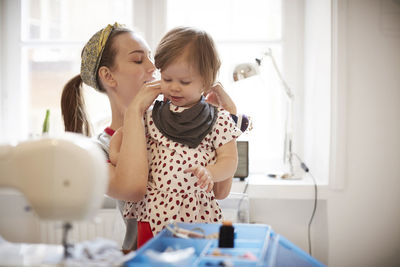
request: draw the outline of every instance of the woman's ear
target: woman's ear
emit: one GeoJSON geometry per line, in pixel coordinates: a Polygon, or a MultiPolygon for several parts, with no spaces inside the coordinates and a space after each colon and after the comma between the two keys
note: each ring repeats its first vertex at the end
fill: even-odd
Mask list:
{"type": "Polygon", "coordinates": [[[115,80],[113,75],[108,67],[104,66],[103,66],[99,68],[98,73],[100,81],[103,85],[107,85],[107,86],[112,88],[117,86],[117,81],[115,80]]]}

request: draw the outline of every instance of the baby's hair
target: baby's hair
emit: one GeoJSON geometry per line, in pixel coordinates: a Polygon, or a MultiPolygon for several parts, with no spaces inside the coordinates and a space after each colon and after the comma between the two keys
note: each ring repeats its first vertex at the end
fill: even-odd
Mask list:
{"type": "Polygon", "coordinates": [[[185,49],[187,49],[186,53],[188,58],[187,61],[191,63],[193,67],[197,68],[204,82],[205,90],[207,90],[214,84],[221,64],[215,44],[211,36],[204,31],[189,27],[178,27],[169,31],[161,40],[157,48],[155,55],[155,65],[161,72],[182,55],[185,49]]]}

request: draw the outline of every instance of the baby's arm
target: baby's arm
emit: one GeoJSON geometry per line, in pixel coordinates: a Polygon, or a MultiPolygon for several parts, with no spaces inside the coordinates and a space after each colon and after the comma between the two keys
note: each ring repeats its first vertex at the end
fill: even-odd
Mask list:
{"type": "MultiPolygon", "coordinates": [[[[220,190],[215,193],[225,193],[226,190],[221,191],[223,188],[230,187],[232,178],[237,168],[238,157],[237,154],[236,139],[234,139],[229,142],[223,145],[216,149],[217,159],[215,164],[209,165],[207,167],[197,166],[184,170],[185,173],[192,172],[198,179],[198,185],[202,188],[207,188],[206,191],[209,192],[213,189],[215,183],[219,184],[216,188],[220,190]]],[[[221,194],[221,197],[216,198],[224,198],[221,194]]]]}
{"type": "Polygon", "coordinates": [[[238,160],[236,141],[236,138],[226,143],[216,149],[216,163],[212,165],[209,165],[205,168],[210,172],[212,176],[212,180],[215,182],[220,182],[233,177],[237,168],[238,160]]]}
{"type": "Polygon", "coordinates": [[[110,141],[109,152],[109,159],[111,164],[115,166],[117,164],[118,158],[119,155],[122,142],[123,132],[122,133],[122,128],[119,128],[113,135],[110,141]]]}
{"type": "MultiPolygon", "coordinates": [[[[231,189],[232,183],[232,179],[236,171],[237,167],[237,163],[238,159],[237,152],[236,139],[233,139],[233,140],[226,144],[220,147],[224,150],[224,147],[227,148],[224,146],[228,145],[228,149],[231,149],[235,151],[227,152],[228,153],[232,153],[229,155],[234,155],[236,159],[236,163],[233,172],[230,170],[231,175],[226,179],[218,182],[215,182],[213,188],[214,194],[217,199],[225,199],[229,194],[231,189]],[[232,149],[232,143],[234,143],[234,147],[232,149]]],[[[222,153],[218,148],[217,151],[217,163],[219,159],[220,158],[218,153],[222,153]]]]}
{"type": "Polygon", "coordinates": [[[231,190],[232,183],[233,177],[229,178],[231,179],[227,179],[223,181],[214,183],[213,191],[216,199],[225,199],[229,194],[231,190]]]}

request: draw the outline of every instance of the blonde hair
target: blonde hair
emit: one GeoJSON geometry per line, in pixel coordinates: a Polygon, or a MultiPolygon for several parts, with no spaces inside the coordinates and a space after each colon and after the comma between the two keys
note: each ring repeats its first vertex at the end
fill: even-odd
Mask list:
{"type": "Polygon", "coordinates": [[[161,72],[178,58],[182,56],[184,50],[186,50],[187,59],[199,72],[203,79],[205,87],[207,91],[215,82],[221,64],[215,44],[211,36],[204,31],[188,27],[178,27],[169,31],[161,40],[156,50],[155,57],[155,65],[161,72]]]}

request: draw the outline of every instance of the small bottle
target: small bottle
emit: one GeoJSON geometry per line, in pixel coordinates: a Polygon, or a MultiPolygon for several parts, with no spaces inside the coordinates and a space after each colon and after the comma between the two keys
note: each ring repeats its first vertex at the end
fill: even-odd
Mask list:
{"type": "Polygon", "coordinates": [[[233,248],[234,246],[234,228],[231,221],[224,221],[221,226],[219,232],[219,242],[218,247],[221,248],[233,248]]]}

